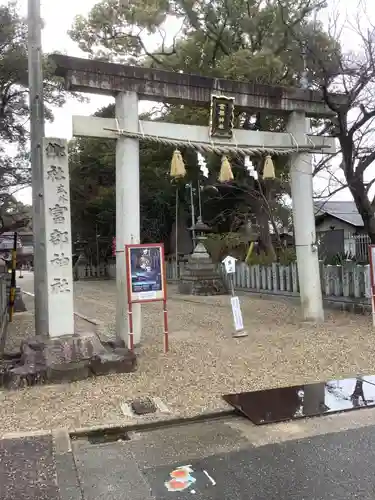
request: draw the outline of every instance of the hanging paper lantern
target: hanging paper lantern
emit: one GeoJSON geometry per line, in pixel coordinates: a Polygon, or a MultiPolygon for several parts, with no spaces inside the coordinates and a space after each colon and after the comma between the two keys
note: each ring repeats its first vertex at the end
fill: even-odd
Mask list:
{"type": "Polygon", "coordinates": [[[234,179],[234,178],[231,166],[229,161],[227,157],[223,155],[222,159],[220,172],[218,180],[222,183],[224,182],[228,182],[234,179]]]}
{"type": "Polygon", "coordinates": [[[173,178],[181,178],[185,176],[186,175],[186,171],[183,159],[181,153],[178,149],[176,149],[173,154],[171,162],[170,176],[173,178]]]}
{"type": "Polygon", "coordinates": [[[275,170],[273,161],[271,156],[269,155],[267,155],[265,159],[265,161],[263,171],[263,179],[275,179],[275,170]]]}

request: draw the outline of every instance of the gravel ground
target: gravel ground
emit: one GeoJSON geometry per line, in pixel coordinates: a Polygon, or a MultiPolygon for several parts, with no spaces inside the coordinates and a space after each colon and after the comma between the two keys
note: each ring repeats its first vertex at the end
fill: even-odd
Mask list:
{"type": "MultiPolygon", "coordinates": [[[[28,388],[17,392],[0,392],[0,433],[61,427],[74,428],[95,425],[123,424],[130,421],[121,413],[121,403],[136,396],[158,396],[169,408],[172,416],[190,416],[227,407],[220,397],[227,392],[246,391],[342,377],[358,373],[375,374],[375,347],[370,317],[338,312],[326,312],[326,324],[318,326],[300,322],[299,308],[285,301],[273,301],[242,294],[241,301],[245,326],[250,336],[239,339],[231,339],[232,323],[228,297],[186,297],[175,294],[174,288],[170,286],[169,315],[170,337],[170,353],[163,354],[161,304],[143,305],[143,339],[138,372],[130,374],[105,376],[70,384],[28,388]]],[[[115,287],[113,281],[81,282],[76,284],[75,310],[87,316],[100,319],[99,335],[112,335],[115,306],[115,287]]],[[[10,328],[9,337],[19,339],[24,333],[32,334],[32,314],[24,313],[17,316],[10,328]]],[[[80,321],[77,327],[88,330],[93,327],[80,321]]]]}

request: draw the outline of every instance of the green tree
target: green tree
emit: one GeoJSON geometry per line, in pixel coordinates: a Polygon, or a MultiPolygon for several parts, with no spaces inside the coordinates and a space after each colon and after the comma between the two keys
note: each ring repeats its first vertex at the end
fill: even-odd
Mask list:
{"type": "Polygon", "coordinates": [[[31,219],[30,207],[26,207],[21,203],[16,202],[14,196],[16,192],[29,184],[30,180],[30,170],[27,158],[21,153],[11,157],[5,154],[0,154],[0,234],[7,231],[12,231],[27,226],[31,219]]]}
{"type": "MultiPolygon", "coordinates": [[[[27,126],[29,115],[28,70],[27,43],[27,25],[24,19],[18,14],[16,2],[10,1],[6,5],[0,6],[0,136],[2,140],[24,145],[28,137],[27,126]]],[[[62,80],[54,76],[54,69],[46,56],[44,60],[44,84],[45,116],[47,120],[52,120],[53,116],[51,106],[60,106],[65,102],[66,96],[62,80]]]]}
{"type": "MultiPolygon", "coordinates": [[[[12,211],[13,219],[6,216],[9,212],[9,203],[13,203],[13,195],[19,189],[28,185],[31,181],[30,166],[26,149],[28,136],[29,105],[28,82],[27,33],[27,26],[25,20],[18,14],[16,2],[10,1],[6,4],[0,6],[0,218],[2,222],[0,232],[14,229],[27,222],[22,206],[18,205],[20,209],[18,216],[12,211]]],[[[47,120],[53,119],[51,106],[59,106],[64,103],[66,95],[61,81],[53,75],[53,68],[45,57],[44,77],[45,115],[47,120]]]]}
{"type": "MultiPolygon", "coordinates": [[[[95,5],[87,17],[78,16],[70,33],[71,37],[79,44],[80,48],[94,57],[125,61],[140,64],[150,64],[168,69],[184,71],[272,84],[298,85],[304,66],[299,43],[290,34],[289,26],[303,39],[307,40],[319,52],[330,53],[338,44],[310,20],[310,15],[326,5],[322,0],[286,0],[282,14],[276,0],[261,2],[257,0],[221,0],[211,1],[177,0],[173,2],[165,0],[122,2],[115,0],[105,0],[95,5]],[[167,15],[174,16],[177,23],[181,23],[181,29],[171,45],[166,46],[163,25],[167,15]],[[158,33],[162,36],[159,49],[151,51],[147,47],[147,35],[158,33]]],[[[309,78],[313,80],[317,71],[317,65],[312,58],[307,61],[310,74],[309,78]]]]}
{"type": "MultiPolygon", "coordinates": [[[[289,25],[319,53],[325,52],[327,59],[338,50],[338,44],[311,20],[311,14],[324,7],[324,2],[316,0],[285,1],[282,10],[276,0],[261,2],[257,0],[223,0],[207,1],[179,0],[171,1],[163,0],[124,2],[106,0],[96,4],[87,17],[80,16],[76,19],[70,35],[84,51],[95,57],[177,71],[181,71],[267,84],[299,85],[304,69],[308,71],[307,77],[312,85],[318,85],[321,73],[315,59],[310,52],[303,58],[299,42],[290,33],[289,25]],[[172,43],[165,43],[163,24],[168,16],[172,16],[182,26],[172,43]],[[147,35],[161,34],[161,43],[157,49],[151,51],[147,35]]],[[[236,197],[239,203],[229,203],[233,214],[241,212],[246,218],[250,213],[255,214],[264,246],[271,254],[273,250],[269,229],[270,222],[274,222],[272,205],[288,191],[288,176],[285,159],[277,159],[278,180],[273,182],[255,181],[244,174],[243,159],[231,158],[237,173],[231,197],[226,188],[215,185],[221,204],[217,208],[216,220],[228,212],[227,198],[236,197]]],[[[283,118],[276,118],[264,112],[254,116],[250,113],[236,114],[236,125],[249,129],[282,131],[286,127],[283,118]]],[[[183,123],[208,124],[208,110],[170,105],[163,108],[162,119],[183,123]]],[[[218,172],[220,157],[208,157],[208,163],[212,172],[218,172]]],[[[252,158],[260,175],[262,170],[263,159],[252,158]]],[[[165,156],[165,162],[171,160],[165,156]]]]}
{"type": "MultiPolygon", "coordinates": [[[[70,146],[71,195],[73,230],[73,238],[87,241],[87,253],[94,256],[96,251],[96,234],[99,234],[100,252],[103,258],[110,255],[112,238],[115,234],[115,141],[80,138],[73,141],[70,146]]],[[[146,242],[161,241],[168,243],[168,238],[173,219],[173,207],[175,195],[175,186],[170,182],[169,173],[169,167],[173,152],[173,148],[167,148],[152,144],[142,144],[140,150],[141,227],[141,239],[146,242]]],[[[109,117],[114,115],[114,106],[109,106],[97,112],[95,116],[109,117]]]]}

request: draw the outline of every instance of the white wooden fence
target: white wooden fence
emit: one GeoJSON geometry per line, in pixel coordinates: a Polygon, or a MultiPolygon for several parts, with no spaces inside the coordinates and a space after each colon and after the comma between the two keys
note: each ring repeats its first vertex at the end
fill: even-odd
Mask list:
{"type": "MultiPolygon", "coordinates": [[[[297,264],[283,265],[277,263],[267,266],[255,265],[249,266],[244,263],[239,263],[236,267],[236,272],[234,275],[234,284],[236,289],[240,289],[258,292],[265,292],[285,295],[298,294],[299,292],[297,264]]],[[[338,297],[360,299],[370,297],[370,265],[357,265],[351,262],[349,262],[342,266],[324,265],[320,264],[320,270],[322,289],[323,295],[327,297],[338,297]]],[[[175,281],[179,278],[176,275],[176,267],[174,263],[166,263],[167,275],[168,281],[175,281]]],[[[179,274],[185,263],[181,262],[179,266],[179,274]]]]}
{"type": "Polygon", "coordinates": [[[85,265],[81,265],[75,266],[73,273],[76,279],[81,280],[87,279],[110,278],[115,278],[115,264],[102,264],[98,266],[85,265]]]}
{"type": "MultiPolygon", "coordinates": [[[[236,272],[234,276],[234,282],[236,289],[246,290],[254,292],[264,292],[285,295],[295,295],[299,293],[297,264],[293,263],[289,265],[283,265],[276,263],[269,266],[254,265],[248,267],[244,262],[236,265],[236,272]]],[[[357,265],[349,261],[342,266],[326,265],[321,264],[320,269],[322,292],[325,297],[340,298],[351,300],[368,299],[370,295],[370,265],[357,265]]],[[[91,266],[77,266],[77,279],[115,278],[115,264],[101,265],[99,269],[91,266]]],[[[180,262],[177,270],[175,262],[166,262],[166,268],[167,280],[170,282],[177,281],[184,266],[184,262],[180,262]]],[[[223,272],[221,264],[218,269],[223,272]]]]}

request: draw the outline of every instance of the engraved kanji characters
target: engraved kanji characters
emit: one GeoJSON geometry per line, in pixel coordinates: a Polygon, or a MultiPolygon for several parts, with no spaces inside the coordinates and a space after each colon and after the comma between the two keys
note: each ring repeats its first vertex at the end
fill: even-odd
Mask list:
{"type": "Polygon", "coordinates": [[[54,278],[52,284],[50,285],[52,293],[59,293],[70,292],[69,281],[65,278],[54,278]]]}
{"type": "Polygon", "coordinates": [[[69,236],[68,231],[62,231],[58,229],[55,229],[51,232],[50,237],[50,242],[54,245],[62,244],[65,243],[69,243],[69,236]]]}
{"type": "Polygon", "coordinates": [[[55,204],[55,206],[51,208],[49,208],[49,212],[51,215],[54,223],[58,224],[62,224],[65,223],[65,218],[64,213],[68,210],[66,206],[55,204]]]}
{"type": "Polygon", "coordinates": [[[58,143],[54,142],[49,142],[47,146],[46,147],[46,155],[49,156],[60,157],[64,157],[66,156],[66,152],[65,147],[58,143]]]}
{"type": "Polygon", "coordinates": [[[66,255],[62,252],[61,254],[55,253],[54,252],[53,257],[50,261],[50,263],[60,267],[68,265],[70,261],[69,257],[65,256],[66,255]]]}
{"type": "Polygon", "coordinates": [[[56,190],[58,197],[58,202],[61,203],[67,203],[69,199],[68,197],[68,193],[63,184],[61,184],[57,186],[57,190],[56,190]]]}
{"type": "Polygon", "coordinates": [[[234,101],[232,98],[228,98],[224,96],[212,96],[211,105],[211,113],[210,136],[225,137],[232,137],[233,131],[233,121],[234,101]]]}
{"type": "Polygon", "coordinates": [[[219,103],[218,106],[218,128],[220,129],[224,129],[225,127],[225,120],[227,111],[227,105],[224,103],[219,103]]]}
{"type": "Polygon", "coordinates": [[[52,165],[48,167],[47,174],[47,179],[53,181],[51,182],[57,181],[61,181],[66,179],[65,175],[64,170],[61,166],[52,165]]]}

